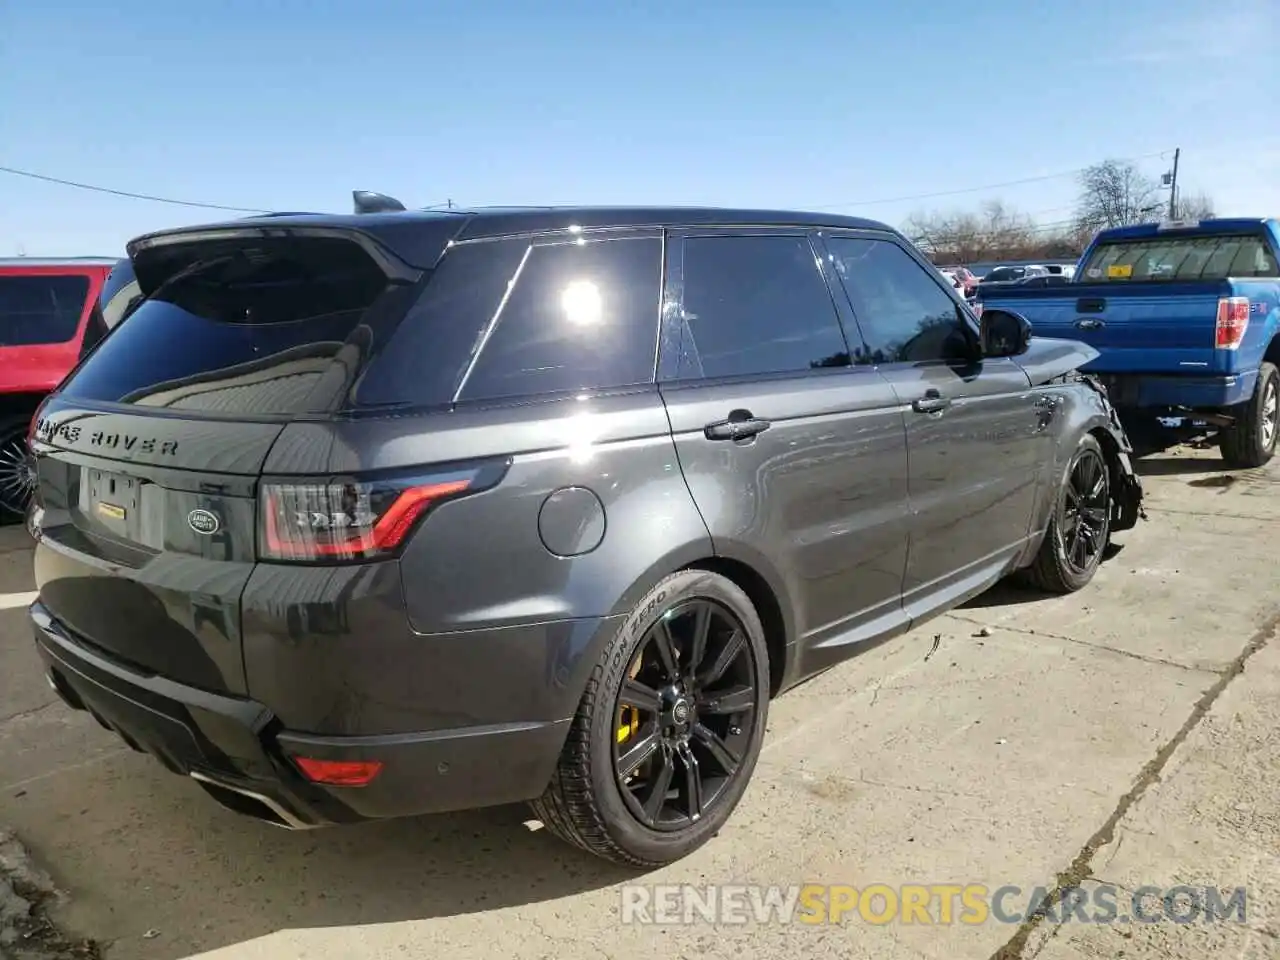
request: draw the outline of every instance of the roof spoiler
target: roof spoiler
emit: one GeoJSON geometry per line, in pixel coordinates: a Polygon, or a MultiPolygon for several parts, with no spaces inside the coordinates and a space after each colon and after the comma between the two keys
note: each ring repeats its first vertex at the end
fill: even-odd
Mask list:
{"type": "Polygon", "coordinates": [[[370,191],[356,190],[352,192],[354,207],[355,214],[401,211],[406,211],[405,205],[393,197],[370,191]]]}

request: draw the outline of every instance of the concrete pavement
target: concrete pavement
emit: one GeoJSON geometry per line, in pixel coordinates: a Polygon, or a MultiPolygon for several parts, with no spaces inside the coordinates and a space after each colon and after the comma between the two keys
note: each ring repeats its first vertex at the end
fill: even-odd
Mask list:
{"type": "Polygon", "coordinates": [[[1276,641],[1276,532],[1280,527],[1280,466],[1228,474],[1213,455],[1183,453],[1144,464],[1151,520],[1120,538],[1124,546],[1087,589],[1072,597],[1048,599],[1003,588],[807,684],[773,704],[764,755],[744,802],[717,840],[681,863],[640,878],[598,863],[527,826],[525,810],[504,809],[296,835],[227,814],[189,783],[122,747],[87,717],[64,708],[44,685],[22,618],[32,584],[22,530],[0,530],[0,824],[14,829],[69,897],[54,915],[67,930],[101,940],[107,960],[206,958],[576,957],[687,956],[729,957],[1010,958],[1280,956],[1280,806],[1274,786],[1280,773],[1280,641],[1276,641]],[[1249,890],[1244,923],[1091,924],[1045,921],[877,925],[855,916],[844,924],[642,925],[620,923],[621,884],[976,884],[1032,890],[1109,884],[1123,891],[1188,883],[1249,890]]]}

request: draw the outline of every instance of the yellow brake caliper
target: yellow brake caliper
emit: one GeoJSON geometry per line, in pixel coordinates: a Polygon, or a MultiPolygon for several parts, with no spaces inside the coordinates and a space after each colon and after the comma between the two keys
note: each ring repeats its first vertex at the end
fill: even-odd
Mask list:
{"type": "MultiPolygon", "coordinates": [[[[639,711],[634,707],[627,705],[622,705],[619,710],[617,733],[617,742],[620,744],[625,742],[635,735],[639,727],[640,718],[639,711]]],[[[641,656],[638,655],[628,671],[629,678],[634,679],[639,675],[641,667],[641,656]]]]}

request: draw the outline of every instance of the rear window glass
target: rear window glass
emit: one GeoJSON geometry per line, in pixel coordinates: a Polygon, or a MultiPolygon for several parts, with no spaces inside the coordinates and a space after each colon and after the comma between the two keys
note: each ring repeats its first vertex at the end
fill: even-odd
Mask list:
{"type": "Polygon", "coordinates": [[[64,343],[73,339],[77,332],[90,285],[89,278],[79,275],[0,275],[0,346],[19,346],[64,343]]]}
{"type": "Polygon", "coordinates": [[[379,302],[404,297],[407,291],[390,287],[384,274],[358,246],[347,241],[329,238],[208,245],[187,256],[181,269],[125,318],[64,386],[63,394],[69,398],[232,414],[277,415],[327,409],[336,395],[344,395],[376,339],[379,302]]]}
{"type": "Polygon", "coordinates": [[[1110,282],[1200,280],[1221,280],[1231,278],[1273,277],[1278,275],[1276,262],[1263,237],[1258,235],[1230,235],[1196,236],[1192,235],[1101,243],[1092,253],[1084,269],[1084,278],[1090,282],[1110,282]]]}

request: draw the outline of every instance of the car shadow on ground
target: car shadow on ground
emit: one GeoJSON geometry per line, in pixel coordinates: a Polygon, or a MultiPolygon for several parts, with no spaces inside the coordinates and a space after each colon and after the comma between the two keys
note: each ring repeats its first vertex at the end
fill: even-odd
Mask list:
{"type": "MultiPolygon", "coordinates": [[[[526,825],[531,815],[522,805],[300,832],[282,830],[220,809],[193,784],[163,770],[149,757],[126,753],[106,759],[89,777],[90,784],[67,782],[65,790],[85,791],[77,798],[58,797],[52,805],[97,821],[88,830],[91,849],[81,854],[65,849],[49,852],[54,875],[71,893],[74,906],[59,918],[77,934],[102,939],[107,959],[178,960],[292,930],[352,928],[471,915],[565,898],[636,879],[641,873],[606,863],[526,825]]],[[[32,788],[32,801],[45,803],[32,788]]]]}
{"type": "MultiPolygon", "coordinates": [[[[1136,473],[1141,477],[1169,477],[1214,474],[1222,474],[1230,469],[1220,458],[1212,459],[1194,456],[1177,456],[1178,450],[1172,450],[1173,456],[1165,456],[1135,459],[1134,466],[1136,473]]],[[[1190,454],[1195,448],[1188,448],[1186,452],[1190,454]]]]}

